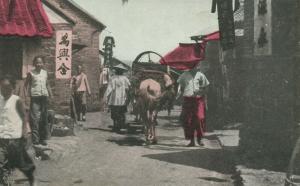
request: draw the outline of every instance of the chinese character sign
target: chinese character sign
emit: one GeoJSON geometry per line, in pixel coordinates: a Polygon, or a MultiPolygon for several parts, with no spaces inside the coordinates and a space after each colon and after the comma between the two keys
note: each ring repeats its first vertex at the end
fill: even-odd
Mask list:
{"type": "Polygon", "coordinates": [[[272,55],[272,5],[271,0],[254,0],[254,51],[254,55],[260,56],[263,55],[272,55]]]}
{"type": "Polygon", "coordinates": [[[61,31],[57,31],[56,34],[56,54],[55,58],[56,66],[56,78],[59,79],[66,79],[71,78],[71,70],[72,44],[72,31],[68,30],[65,30],[61,31]]]}
{"type": "Polygon", "coordinates": [[[104,68],[103,71],[103,83],[104,85],[108,84],[109,80],[109,68],[104,68]]]}

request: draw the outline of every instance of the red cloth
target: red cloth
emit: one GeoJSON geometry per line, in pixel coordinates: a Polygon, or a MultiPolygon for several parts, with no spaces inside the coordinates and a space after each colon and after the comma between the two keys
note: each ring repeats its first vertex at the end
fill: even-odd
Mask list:
{"type": "Polygon", "coordinates": [[[219,40],[220,36],[219,31],[206,35],[202,38],[203,42],[202,43],[188,44],[179,44],[179,47],[178,47],[164,56],[159,62],[163,65],[168,65],[178,70],[186,70],[194,68],[200,61],[204,60],[205,56],[205,51],[206,43],[209,41],[215,40],[219,40]]]}
{"type": "Polygon", "coordinates": [[[181,116],[181,119],[183,123],[184,132],[185,136],[186,139],[190,139],[194,137],[196,133],[197,138],[202,138],[206,129],[205,116],[205,109],[206,111],[205,101],[204,97],[184,97],[181,116]]]}
{"type": "Polygon", "coordinates": [[[0,0],[0,35],[5,36],[9,35],[26,36],[32,37],[33,36],[51,37],[53,33],[53,30],[46,14],[42,6],[41,0],[0,0]]]}

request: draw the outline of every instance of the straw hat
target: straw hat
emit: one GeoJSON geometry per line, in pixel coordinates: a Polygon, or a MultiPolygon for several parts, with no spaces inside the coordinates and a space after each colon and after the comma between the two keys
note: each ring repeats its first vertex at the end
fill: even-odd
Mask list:
{"type": "Polygon", "coordinates": [[[119,64],[113,67],[115,69],[123,70],[127,71],[128,69],[123,66],[125,65],[119,64]]]}

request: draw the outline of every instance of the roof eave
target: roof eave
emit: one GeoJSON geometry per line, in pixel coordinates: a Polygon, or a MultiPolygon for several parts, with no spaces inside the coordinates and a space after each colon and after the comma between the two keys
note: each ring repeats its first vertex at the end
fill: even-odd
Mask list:
{"type": "Polygon", "coordinates": [[[72,6],[84,14],[88,16],[90,20],[94,23],[99,30],[99,31],[103,31],[106,27],[105,25],[96,18],[89,13],[81,7],[75,2],[72,0],[67,0],[64,2],[70,3],[68,4],[72,6]]]}
{"type": "Polygon", "coordinates": [[[51,9],[56,13],[64,18],[69,22],[74,25],[76,24],[76,20],[63,13],[63,12],[58,9],[52,4],[51,4],[49,0],[42,0],[42,4],[43,3],[51,9]]]}

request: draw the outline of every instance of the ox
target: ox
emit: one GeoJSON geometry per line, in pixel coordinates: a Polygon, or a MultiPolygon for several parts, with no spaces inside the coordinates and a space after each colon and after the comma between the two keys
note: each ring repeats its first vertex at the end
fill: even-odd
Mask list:
{"type": "Polygon", "coordinates": [[[170,99],[169,96],[173,94],[168,93],[173,90],[167,89],[162,92],[161,87],[161,85],[156,81],[152,79],[146,79],[142,81],[141,82],[139,88],[136,95],[136,109],[144,125],[145,129],[145,133],[146,141],[147,143],[152,142],[150,143],[155,144],[157,143],[156,132],[155,126],[157,125],[157,115],[162,106],[166,101],[166,100],[170,99]]]}

